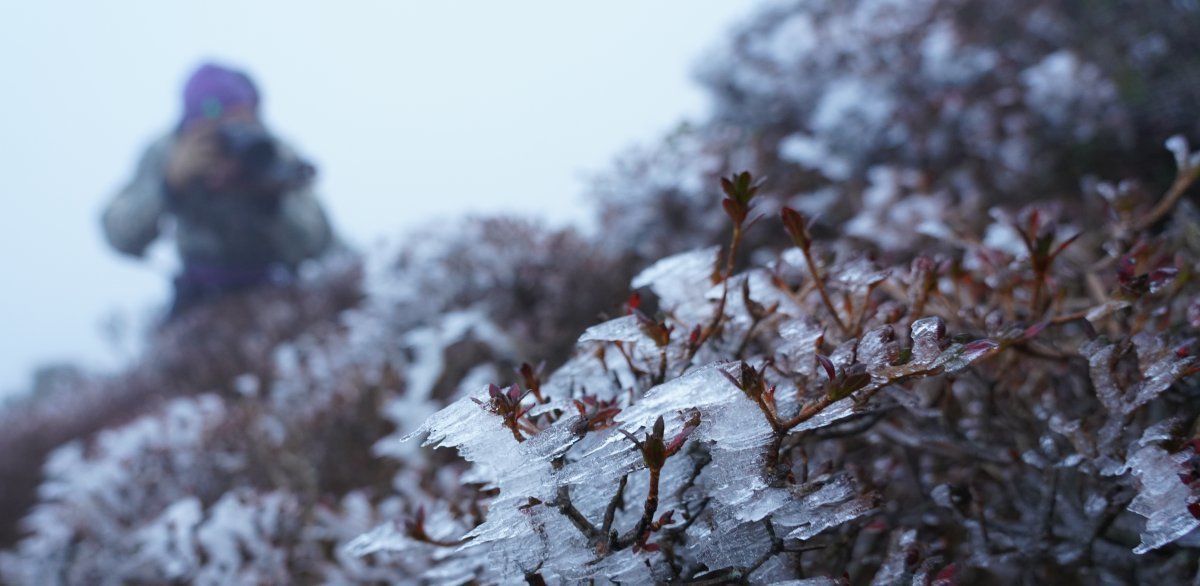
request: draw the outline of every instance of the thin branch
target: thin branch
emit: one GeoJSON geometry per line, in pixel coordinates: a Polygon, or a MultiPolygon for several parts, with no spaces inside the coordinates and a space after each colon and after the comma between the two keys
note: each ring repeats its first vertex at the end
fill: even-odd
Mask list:
{"type": "Polygon", "coordinates": [[[753,318],[751,323],[745,334],[734,355],[735,358],[741,359],[744,355],[746,349],[753,335],[755,328],[760,324],[761,320],[757,318],[753,318]]]}
{"type": "Polygon", "coordinates": [[[836,308],[827,291],[823,280],[808,247],[800,247],[805,258],[815,283],[817,289],[825,305],[832,316],[835,322],[843,333],[848,333],[847,327],[841,318],[836,308]]]}
{"type": "Polygon", "coordinates": [[[779,426],[785,430],[789,430],[813,417],[822,411],[830,405],[840,399],[835,399],[827,393],[815,402],[805,405],[797,415],[790,419],[779,422],[779,426]]]}
{"type": "Polygon", "coordinates": [[[577,528],[586,537],[590,540],[595,540],[599,533],[595,526],[590,523],[582,513],[575,508],[570,498],[568,485],[558,486],[557,497],[554,504],[577,528]]]}
{"type": "Polygon", "coordinates": [[[653,468],[649,468],[649,484],[641,518],[632,530],[616,540],[615,549],[622,549],[636,543],[649,529],[653,521],[653,517],[658,507],[658,498],[660,470],[653,468]]]}
{"type": "Polygon", "coordinates": [[[774,527],[769,518],[764,518],[763,523],[770,539],[771,547],[750,566],[745,569],[744,574],[747,577],[760,567],[772,557],[783,551],[783,540],[777,537],[775,531],[774,527]]]}
{"type": "Polygon", "coordinates": [[[879,283],[868,285],[864,296],[863,296],[861,305],[853,318],[853,335],[857,336],[861,335],[863,326],[866,319],[866,315],[870,302],[872,296],[879,283]]]}
{"type": "Polygon", "coordinates": [[[617,508],[621,506],[625,489],[627,485],[628,474],[622,476],[617,490],[606,509],[600,533],[606,536],[610,535],[617,508]]]}
{"type": "Polygon", "coordinates": [[[678,487],[675,492],[675,499],[681,502],[684,501],[685,493],[694,486],[697,479],[706,466],[712,461],[711,454],[703,446],[700,442],[693,442],[688,452],[688,456],[692,460],[693,466],[691,471],[687,480],[678,487]]]}
{"type": "Polygon", "coordinates": [[[763,565],[772,557],[785,550],[783,540],[776,536],[773,525],[769,519],[764,519],[763,523],[768,533],[771,544],[769,549],[749,566],[743,567],[731,567],[705,572],[699,577],[682,583],[695,586],[704,585],[717,585],[747,583],[749,576],[763,565]]]}
{"type": "Polygon", "coordinates": [[[1175,206],[1187,190],[1200,174],[1193,169],[1189,169],[1185,172],[1181,172],[1176,178],[1167,193],[1149,213],[1133,224],[1132,229],[1136,231],[1142,231],[1148,229],[1172,211],[1175,206]]]}

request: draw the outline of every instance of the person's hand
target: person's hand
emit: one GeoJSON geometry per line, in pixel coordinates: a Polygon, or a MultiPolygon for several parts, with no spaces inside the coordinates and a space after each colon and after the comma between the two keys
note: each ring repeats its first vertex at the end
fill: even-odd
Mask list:
{"type": "Polygon", "coordinates": [[[239,177],[239,162],[230,158],[222,151],[218,142],[219,129],[226,124],[261,124],[254,106],[245,105],[231,108],[216,118],[197,120],[181,130],[166,163],[164,178],[168,188],[172,190],[182,190],[198,184],[211,193],[219,193],[235,187],[239,177]]]}
{"type": "Polygon", "coordinates": [[[222,174],[222,156],[218,148],[216,134],[218,125],[206,121],[193,125],[181,131],[167,159],[164,177],[168,187],[173,190],[182,190],[201,180],[208,187],[222,174]]]}

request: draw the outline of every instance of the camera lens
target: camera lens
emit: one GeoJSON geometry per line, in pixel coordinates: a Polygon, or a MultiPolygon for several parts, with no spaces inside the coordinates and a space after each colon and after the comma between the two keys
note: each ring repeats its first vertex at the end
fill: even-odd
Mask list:
{"type": "Polygon", "coordinates": [[[256,178],[268,170],[276,159],[277,153],[274,141],[263,131],[256,127],[244,125],[227,125],[220,128],[218,135],[218,139],[221,151],[227,156],[235,160],[239,163],[243,175],[247,178],[256,178]]]}

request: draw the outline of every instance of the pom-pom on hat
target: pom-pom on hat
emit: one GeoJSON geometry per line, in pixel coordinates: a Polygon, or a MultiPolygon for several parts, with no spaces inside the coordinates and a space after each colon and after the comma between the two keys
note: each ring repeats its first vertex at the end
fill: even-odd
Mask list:
{"type": "Polygon", "coordinates": [[[183,92],[183,115],[180,126],[182,128],[198,120],[216,118],[233,107],[243,106],[257,108],[259,101],[259,93],[254,83],[246,73],[213,63],[204,63],[194,71],[185,84],[183,92]]]}

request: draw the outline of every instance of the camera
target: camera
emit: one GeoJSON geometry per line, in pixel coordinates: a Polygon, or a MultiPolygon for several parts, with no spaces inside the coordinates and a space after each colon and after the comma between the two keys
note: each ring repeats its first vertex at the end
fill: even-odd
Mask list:
{"type": "Polygon", "coordinates": [[[312,180],[316,172],[314,165],[296,157],[283,156],[275,139],[260,126],[247,124],[226,124],[217,129],[217,145],[222,154],[237,163],[237,182],[253,190],[276,194],[303,186],[312,180]]]}

